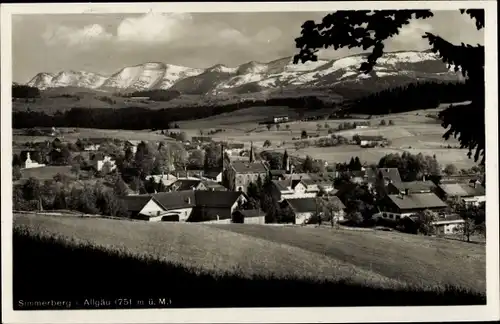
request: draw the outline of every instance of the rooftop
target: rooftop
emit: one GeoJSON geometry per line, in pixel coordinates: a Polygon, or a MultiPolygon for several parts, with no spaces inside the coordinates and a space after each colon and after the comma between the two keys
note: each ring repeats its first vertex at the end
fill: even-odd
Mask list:
{"type": "Polygon", "coordinates": [[[466,197],[481,196],[485,195],[485,189],[482,185],[478,184],[474,186],[470,184],[466,183],[446,183],[438,185],[448,196],[455,197],[466,197]]]}
{"type": "Polygon", "coordinates": [[[433,193],[414,193],[407,195],[388,195],[388,197],[399,209],[404,210],[420,209],[435,208],[443,208],[447,207],[446,203],[445,203],[437,196],[433,193]]]}
{"type": "Polygon", "coordinates": [[[242,161],[234,161],[231,163],[234,169],[237,173],[267,173],[268,171],[266,167],[263,163],[259,162],[253,162],[253,163],[242,161]]]}

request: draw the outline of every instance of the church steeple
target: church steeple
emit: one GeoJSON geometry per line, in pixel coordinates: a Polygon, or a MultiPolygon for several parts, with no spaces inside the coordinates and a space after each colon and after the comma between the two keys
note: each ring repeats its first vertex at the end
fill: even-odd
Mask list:
{"type": "Polygon", "coordinates": [[[249,162],[252,163],[254,162],[254,157],[253,146],[253,142],[251,142],[251,144],[249,156],[249,162]]]}
{"type": "Polygon", "coordinates": [[[290,170],[290,164],[289,157],[286,149],[283,156],[283,163],[282,168],[288,173],[290,170]]]}

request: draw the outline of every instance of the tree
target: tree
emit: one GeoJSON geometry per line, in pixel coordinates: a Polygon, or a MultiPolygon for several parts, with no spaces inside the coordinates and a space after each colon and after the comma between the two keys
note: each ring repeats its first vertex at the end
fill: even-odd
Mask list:
{"type": "Polygon", "coordinates": [[[280,128],[280,124],[276,124],[276,129],[278,132],[280,128]]]}
{"type": "Polygon", "coordinates": [[[301,139],[307,139],[308,137],[308,135],[306,131],[304,130],[302,130],[301,135],[301,139]]]}
{"type": "Polygon", "coordinates": [[[16,165],[12,167],[12,177],[13,181],[17,181],[17,180],[21,179],[22,175],[20,169],[21,168],[17,165],[16,165]]]}
{"type": "MultiPolygon", "coordinates": [[[[339,11],[326,15],[320,24],[310,20],[302,25],[301,36],[295,39],[299,53],[294,56],[294,63],[312,61],[317,61],[317,50],[332,47],[336,50],[342,48],[361,48],[365,50],[373,48],[366,61],[362,63],[359,70],[368,75],[383,54],[385,40],[398,34],[403,26],[408,24],[411,19],[426,19],[434,16],[431,10],[352,10],[350,11],[339,11]]],[[[456,72],[460,71],[466,79],[466,84],[472,95],[473,99],[471,103],[443,110],[439,115],[442,120],[442,125],[446,130],[443,136],[446,140],[452,136],[457,137],[462,147],[469,150],[468,156],[471,157],[475,149],[474,161],[484,164],[485,160],[485,82],[484,73],[485,51],[483,45],[455,45],[427,31],[422,37],[428,40],[432,51],[440,56],[443,61],[453,67],[456,72]]],[[[473,19],[478,30],[484,28],[484,9],[460,9],[460,13],[467,14],[473,19]]]]}
{"type": "Polygon", "coordinates": [[[79,174],[81,167],[79,163],[75,161],[74,160],[71,166],[71,172],[75,174],[78,180],[79,174]]]}
{"type": "Polygon", "coordinates": [[[30,177],[23,186],[22,188],[23,194],[24,199],[28,200],[38,200],[40,197],[41,192],[41,188],[40,181],[34,177],[30,177]]]}
{"type": "Polygon", "coordinates": [[[266,127],[269,132],[272,127],[272,125],[268,123],[266,126],[266,127]]]}
{"type": "Polygon", "coordinates": [[[201,150],[194,150],[190,152],[189,160],[188,164],[191,168],[195,169],[199,169],[203,168],[204,164],[204,152],[201,150]]]}
{"type": "Polygon", "coordinates": [[[322,128],[322,125],[318,123],[316,126],[316,127],[319,132],[322,128]]]}
{"type": "Polygon", "coordinates": [[[447,164],[444,169],[443,172],[448,176],[456,174],[458,171],[457,167],[453,164],[447,164]]]}
{"type": "Polygon", "coordinates": [[[288,166],[288,162],[289,158],[286,148],[283,155],[283,156],[281,169],[284,170],[290,171],[286,169],[289,167],[288,166]]]}
{"type": "Polygon", "coordinates": [[[384,120],[383,118],[380,122],[380,126],[385,126],[386,124],[385,118],[384,120]]]}
{"type": "Polygon", "coordinates": [[[271,144],[270,140],[265,140],[264,144],[263,145],[264,149],[266,147],[270,147],[271,145],[271,144]]]}
{"type": "Polygon", "coordinates": [[[181,141],[182,142],[186,142],[188,139],[188,137],[186,133],[184,132],[180,132],[177,138],[177,140],[181,141]]]}
{"type": "Polygon", "coordinates": [[[119,174],[116,178],[115,182],[113,185],[113,191],[116,196],[126,196],[128,193],[128,187],[126,183],[125,183],[120,175],[119,174]]]}
{"type": "Polygon", "coordinates": [[[155,156],[155,149],[149,143],[142,142],[137,146],[137,150],[135,154],[134,165],[138,170],[140,174],[141,178],[145,176],[150,175],[152,171],[154,166],[155,156]]]}
{"type": "Polygon", "coordinates": [[[387,123],[391,126],[395,125],[394,124],[393,120],[389,120],[389,123],[387,123]]]}
{"type": "Polygon", "coordinates": [[[221,154],[221,148],[215,144],[211,144],[205,148],[204,162],[203,166],[205,170],[209,170],[221,167],[222,163],[221,154]]]}
{"type": "Polygon", "coordinates": [[[418,218],[418,231],[423,234],[426,235],[432,235],[435,231],[435,229],[432,223],[437,220],[437,215],[433,212],[429,210],[424,210],[416,215],[418,218]]]}
{"type": "Polygon", "coordinates": [[[287,124],[285,127],[288,131],[290,129],[290,125],[287,124]]]}
{"type": "Polygon", "coordinates": [[[330,127],[330,125],[329,124],[325,122],[324,127],[325,129],[329,129],[330,127]]]}
{"type": "Polygon", "coordinates": [[[302,167],[303,172],[310,173],[308,172],[313,172],[313,162],[312,158],[308,155],[303,162],[302,167]]]}
{"type": "Polygon", "coordinates": [[[13,157],[12,165],[13,167],[16,166],[21,167],[22,163],[20,156],[18,154],[14,154],[13,157]]]}
{"type": "Polygon", "coordinates": [[[347,214],[347,218],[352,225],[358,226],[363,223],[363,217],[361,213],[357,211],[353,211],[347,214]]]}

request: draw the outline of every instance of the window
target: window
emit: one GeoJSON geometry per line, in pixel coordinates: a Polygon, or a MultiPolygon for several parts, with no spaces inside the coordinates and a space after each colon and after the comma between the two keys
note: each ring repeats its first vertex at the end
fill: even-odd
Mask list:
{"type": "Polygon", "coordinates": [[[387,218],[387,213],[384,212],[382,215],[384,218],[387,218]]]}
{"type": "Polygon", "coordinates": [[[389,217],[390,219],[394,219],[394,215],[390,214],[389,213],[389,217]]]}
{"type": "Polygon", "coordinates": [[[401,218],[400,215],[397,215],[395,216],[397,221],[398,220],[401,218]]]}

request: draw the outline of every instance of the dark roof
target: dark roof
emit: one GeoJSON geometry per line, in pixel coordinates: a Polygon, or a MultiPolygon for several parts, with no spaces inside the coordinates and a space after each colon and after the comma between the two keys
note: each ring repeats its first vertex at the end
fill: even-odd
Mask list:
{"type": "Polygon", "coordinates": [[[125,204],[127,206],[127,210],[131,212],[138,212],[152,199],[152,195],[147,194],[149,195],[134,195],[124,196],[120,197],[120,201],[121,199],[125,204]]]}
{"type": "Polygon", "coordinates": [[[196,202],[195,197],[195,191],[191,190],[184,191],[162,192],[153,195],[153,199],[165,209],[167,210],[172,209],[183,208],[187,208],[194,207],[196,202]]]}
{"type": "Polygon", "coordinates": [[[346,207],[342,202],[337,196],[328,196],[326,197],[321,198],[325,200],[326,200],[336,206],[340,208],[341,209],[345,209],[346,207]]]}
{"type": "Polygon", "coordinates": [[[172,183],[170,187],[175,190],[178,191],[192,190],[192,189],[197,187],[202,181],[198,179],[179,179],[172,183]]]}
{"type": "Polygon", "coordinates": [[[252,209],[248,210],[238,210],[234,212],[236,213],[240,213],[246,218],[260,217],[265,216],[266,213],[259,209],[252,209]]]}
{"type": "Polygon", "coordinates": [[[249,163],[251,162],[243,161],[234,161],[231,163],[234,169],[237,173],[267,173],[268,171],[266,167],[263,163],[259,162],[249,163]]]}
{"type": "Polygon", "coordinates": [[[410,182],[393,182],[392,185],[397,189],[401,191],[408,189],[410,193],[413,192],[417,193],[415,192],[429,191],[437,186],[431,181],[414,181],[410,182]]]}
{"type": "Polygon", "coordinates": [[[214,181],[210,181],[202,180],[202,182],[205,186],[207,189],[220,190],[227,190],[227,188],[220,184],[214,181]]]}
{"type": "Polygon", "coordinates": [[[446,183],[438,185],[448,196],[455,197],[466,197],[481,196],[485,195],[485,188],[479,184],[474,187],[467,183],[446,183]]]}
{"type": "Polygon", "coordinates": [[[443,208],[447,207],[446,203],[445,203],[437,196],[433,193],[413,193],[415,194],[403,195],[404,196],[396,195],[388,195],[388,197],[399,209],[404,210],[420,209],[435,208],[443,208]]]}
{"type": "MultiPolygon", "coordinates": [[[[281,191],[288,190],[288,186],[290,186],[291,182],[290,180],[272,180],[272,182],[277,189],[281,191]]],[[[301,180],[297,181],[300,182],[300,181],[301,180]]]]}
{"type": "Polygon", "coordinates": [[[296,213],[300,213],[315,212],[316,210],[316,198],[297,198],[295,199],[286,199],[287,202],[290,206],[296,213]]]}
{"type": "Polygon", "coordinates": [[[191,170],[183,171],[185,170],[182,170],[178,171],[174,171],[169,173],[171,174],[177,178],[190,177],[200,176],[203,174],[203,170],[191,170]]]}
{"type": "Polygon", "coordinates": [[[395,182],[401,183],[402,181],[399,171],[397,168],[376,168],[378,169],[367,168],[365,171],[365,175],[368,180],[371,181],[375,181],[378,175],[381,173],[383,178],[387,178],[395,182]]]}
{"type": "Polygon", "coordinates": [[[271,170],[269,171],[272,176],[280,176],[286,174],[286,170],[271,170]]]}
{"type": "Polygon", "coordinates": [[[232,206],[243,193],[239,192],[231,191],[207,191],[202,190],[198,191],[194,191],[195,198],[197,206],[202,207],[200,206],[207,207],[217,207],[228,208],[232,206]]]}
{"type": "Polygon", "coordinates": [[[203,173],[204,177],[210,178],[214,178],[215,179],[218,175],[222,173],[222,170],[220,169],[215,169],[217,170],[212,170],[204,171],[203,173]]]}

